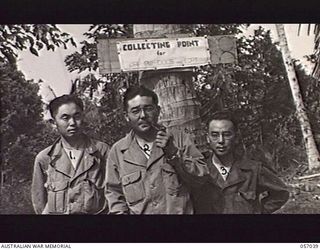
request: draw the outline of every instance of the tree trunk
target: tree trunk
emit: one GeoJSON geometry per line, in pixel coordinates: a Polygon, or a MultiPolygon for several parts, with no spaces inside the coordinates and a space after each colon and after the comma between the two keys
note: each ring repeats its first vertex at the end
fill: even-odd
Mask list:
{"type": "Polygon", "coordinates": [[[315,33],[314,44],[315,42],[314,50],[315,50],[314,54],[316,57],[316,62],[313,71],[313,76],[319,80],[320,80],[320,24],[315,24],[315,33]]]}
{"type": "MultiPolygon", "coordinates": [[[[159,103],[161,110],[159,121],[161,123],[169,129],[176,128],[190,134],[192,139],[194,139],[196,144],[200,147],[205,145],[204,138],[201,134],[200,103],[197,102],[192,80],[193,78],[193,74],[192,69],[188,68],[182,69],[159,70],[155,71],[146,71],[141,74],[140,80],[140,84],[154,90],[157,94],[159,98],[159,103]]],[[[134,25],[133,29],[135,38],[175,37],[181,35],[181,25],[161,24],[150,24],[146,25],[134,25]]]]}
{"type": "Polygon", "coordinates": [[[300,91],[299,84],[296,75],[292,59],[291,58],[288,46],[284,28],[284,24],[276,24],[277,31],[279,38],[280,43],[280,47],[285,65],[290,86],[293,98],[296,108],[296,113],[300,124],[305,145],[306,152],[309,166],[309,170],[320,167],[319,155],[312,132],[310,123],[306,113],[302,97],[300,91]]]}

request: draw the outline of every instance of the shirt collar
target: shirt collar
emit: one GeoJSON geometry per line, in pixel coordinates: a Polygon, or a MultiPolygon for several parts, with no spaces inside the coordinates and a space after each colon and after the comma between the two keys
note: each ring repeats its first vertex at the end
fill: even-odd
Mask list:
{"type": "MultiPolygon", "coordinates": [[[[53,157],[61,154],[61,150],[63,147],[62,140],[60,136],[52,145],[48,153],[48,155],[53,157]]],[[[86,151],[90,154],[92,154],[96,152],[97,150],[97,148],[94,142],[94,141],[84,134],[84,147],[86,151]]]]}
{"type": "Polygon", "coordinates": [[[228,169],[232,167],[227,167],[223,164],[221,162],[218,157],[214,154],[212,154],[212,161],[213,165],[215,165],[217,167],[223,167],[228,169]]]}

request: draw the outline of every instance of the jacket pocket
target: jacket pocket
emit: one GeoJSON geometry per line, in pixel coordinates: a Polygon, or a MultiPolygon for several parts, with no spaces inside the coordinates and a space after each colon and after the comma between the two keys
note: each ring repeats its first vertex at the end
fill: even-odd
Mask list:
{"type": "Polygon", "coordinates": [[[103,208],[105,203],[104,196],[104,190],[103,188],[99,188],[91,181],[87,179],[81,183],[84,196],[84,211],[87,213],[94,213],[92,214],[99,212],[103,208]]]}
{"type": "Polygon", "coordinates": [[[256,193],[253,191],[249,191],[243,192],[245,191],[239,191],[235,197],[234,210],[235,213],[246,214],[250,214],[255,213],[255,207],[256,197],[256,193]]]}
{"type": "Polygon", "coordinates": [[[239,191],[239,194],[246,200],[250,202],[250,201],[254,201],[256,198],[256,193],[253,191],[249,191],[245,192],[239,191]]]}
{"type": "Polygon", "coordinates": [[[135,204],[144,199],[145,197],[145,193],[143,184],[142,180],[141,171],[138,171],[131,173],[122,177],[122,182],[124,194],[127,202],[131,205],[135,204]]]}
{"type": "Polygon", "coordinates": [[[56,182],[51,182],[48,186],[48,212],[51,213],[65,213],[67,209],[67,199],[68,181],[54,181],[56,182]]]}
{"type": "Polygon", "coordinates": [[[162,165],[162,175],[165,186],[166,189],[168,194],[171,195],[177,196],[179,193],[181,189],[181,184],[180,182],[177,174],[173,167],[169,164],[168,165],[167,163],[162,165]]]}

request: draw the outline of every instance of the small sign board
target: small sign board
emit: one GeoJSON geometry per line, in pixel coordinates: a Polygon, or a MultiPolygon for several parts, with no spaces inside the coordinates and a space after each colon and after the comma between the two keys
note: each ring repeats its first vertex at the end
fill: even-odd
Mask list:
{"type": "Polygon", "coordinates": [[[190,38],[170,38],[156,39],[134,40],[122,41],[117,43],[117,51],[119,56],[120,66],[123,71],[129,71],[152,70],[174,68],[198,66],[205,65],[210,63],[210,55],[209,51],[208,40],[203,37],[194,37],[190,38]]]}
{"type": "Polygon", "coordinates": [[[234,63],[237,61],[236,44],[235,37],[228,35],[223,36],[195,37],[160,38],[146,39],[102,39],[98,40],[98,49],[99,69],[101,74],[135,71],[141,71],[163,69],[191,67],[195,67],[208,64],[229,63],[234,63]]]}

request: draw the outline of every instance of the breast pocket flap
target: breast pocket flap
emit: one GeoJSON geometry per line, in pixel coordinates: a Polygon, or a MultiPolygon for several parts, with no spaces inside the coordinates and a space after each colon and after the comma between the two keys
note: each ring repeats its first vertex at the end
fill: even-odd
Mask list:
{"type": "Polygon", "coordinates": [[[141,172],[139,171],[135,172],[134,172],[130,174],[124,176],[122,180],[122,182],[123,186],[127,186],[128,185],[136,182],[140,180],[141,176],[141,172]]]}

